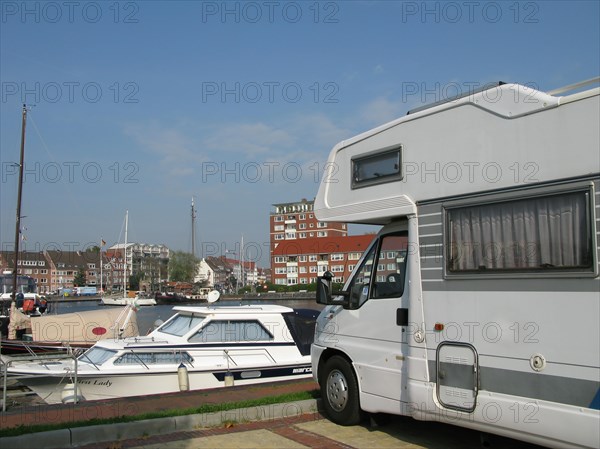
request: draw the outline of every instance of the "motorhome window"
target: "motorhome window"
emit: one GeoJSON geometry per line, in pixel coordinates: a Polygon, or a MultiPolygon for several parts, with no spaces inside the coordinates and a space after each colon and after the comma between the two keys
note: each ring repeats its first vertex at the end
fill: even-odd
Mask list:
{"type": "Polygon", "coordinates": [[[115,355],[117,351],[104,349],[97,347],[93,347],[80,356],[78,358],[79,361],[89,363],[96,365],[101,365],[107,360],[115,355]]]}
{"type": "Polygon", "coordinates": [[[268,341],[273,340],[273,335],[267,330],[257,321],[242,321],[220,320],[216,320],[208,323],[199,331],[189,338],[189,342],[215,343],[222,342],[247,342],[268,341]]]}
{"type": "Polygon", "coordinates": [[[169,364],[191,363],[193,360],[191,356],[186,352],[168,351],[170,352],[129,352],[122,355],[115,360],[114,365],[123,365],[144,364],[148,365],[169,364]]]}
{"type": "Polygon", "coordinates": [[[379,298],[398,297],[402,296],[404,288],[404,284],[407,249],[407,239],[405,235],[390,235],[383,238],[380,251],[387,256],[386,263],[379,263],[376,275],[376,281],[373,287],[373,298],[379,298]]]}
{"type": "Polygon", "coordinates": [[[383,298],[400,297],[404,289],[404,279],[407,248],[407,238],[405,234],[394,234],[382,237],[380,249],[373,246],[354,275],[349,287],[351,297],[350,302],[356,303],[360,306],[369,298],[383,298]],[[376,263],[375,255],[388,256],[387,260],[392,259],[394,263],[376,263]],[[373,272],[374,267],[378,268],[373,272]],[[370,283],[373,278],[374,282],[370,283]]]}
{"type": "Polygon", "coordinates": [[[523,199],[447,209],[446,214],[448,239],[447,240],[447,268],[449,273],[528,272],[553,272],[558,270],[589,271],[593,270],[593,246],[590,205],[590,191],[586,190],[523,199]]]}
{"type": "Polygon", "coordinates": [[[401,146],[366,156],[353,158],[351,162],[352,166],[352,189],[380,183],[393,181],[401,179],[401,146]]]}
{"type": "Polygon", "coordinates": [[[158,329],[158,331],[172,335],[179,336],[183,336],[191,330],[199,325],[204,319],[204,317],[195,315],[182,314],[178,314],[158,329]]]}

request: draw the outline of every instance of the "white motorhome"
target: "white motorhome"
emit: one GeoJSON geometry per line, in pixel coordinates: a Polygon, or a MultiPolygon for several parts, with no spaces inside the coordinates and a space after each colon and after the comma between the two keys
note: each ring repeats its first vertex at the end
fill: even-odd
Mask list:
{"type": "Polygon", "coordinates": [[[314,207],[318,220],[383,225],[341,292],[332,292],[329,274],[318,279],[317,302],[327,304],[319,317],[312,352],[313,377],[319,382],[327,415],[337,423],[349,425],[359,422],[362,412],[384,412],[449,423],[553,447],[600,447],[600,246],[600,90],[597,79],[547,93],[516,84],[500,84],[410,112],[405,116],[338,144],[331,151],[314,207]]]}

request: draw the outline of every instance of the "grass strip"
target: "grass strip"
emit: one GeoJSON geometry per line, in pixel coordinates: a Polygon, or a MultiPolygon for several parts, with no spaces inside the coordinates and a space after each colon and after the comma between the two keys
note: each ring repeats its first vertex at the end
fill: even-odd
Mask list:
{"type": "Polygon", "coordinates": [[[318,398],[320,395],[318,390],[312,390],[285,394],[257,399],[217,404],[207,404],[192,408],[164,410],[129,416],[124,415],[110,418],[97,418],[84,421],[77,421],[65,422],[54,424],[42,424],[29,426],[23,425],[6,429],[0,429],[0,438],[5,437],[17,436],[25,434],[50,431],[69,428],[118,423],[124,423],[152,419],[181,416],[196,414],[213,413],[226,411],[243,408],[255,407],[288,402],[292,402],[318,398]]]}

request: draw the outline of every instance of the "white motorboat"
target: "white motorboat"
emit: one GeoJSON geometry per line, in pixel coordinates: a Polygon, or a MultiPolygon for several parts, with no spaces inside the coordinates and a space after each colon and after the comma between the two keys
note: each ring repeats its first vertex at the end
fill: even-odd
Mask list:
{"type": "Polygon", "coordinates": [[[23,383],[48,403],[66,402],[65,397],[73,399],[73,380],[77,383],[78,399],[93,400],[168,393],[213,388],[234,384],[242,385],[310,377],[312,372],[310,362],[310,346],[314,337],[314,326],[318,311],[305,309],[299,310],[277,305],[249,305],[231,306],[210,305],[201,307],[175,306],[176,314],[155,330],[144,337],[100,341],[78,358],[65,360],[9,361],[9,375],[19,375],[23,383]]]}
{"type": "Polygon", "coordinates": [[[151,297],[144,297],[136,295],[134,298],[125,297],[103,296],[101,299],[102,304],[104,305],[125,306],[130,305],[134,307],[139,306],[153,306],[157,304],[155,298],[151,297]]]}

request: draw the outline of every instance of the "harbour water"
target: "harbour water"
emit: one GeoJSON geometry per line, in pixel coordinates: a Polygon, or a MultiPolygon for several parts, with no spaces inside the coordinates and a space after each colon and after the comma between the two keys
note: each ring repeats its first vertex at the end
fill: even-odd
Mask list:
{"type": "MultiPolygon", "coordinates": [[[[140,335],[145,335],[154,328],[155,324],[158,320],[164,322],[175,313],[173,308],[177,306],[206,306],[207,302],[191,301],[187,303],[150,306],[140,307],[137,312],[137,319],[140,335]]],[[[254,300],[226,300],[218,300],[218,305],[262,304],[276,304],[294,308],[321,310],[323,306],[310,299],[300,299],[268,301],[258,299],[254,300]]],[[[72,300],[51,303],[51,313],[63,314],[65,313],[86,311],[115,306],[105,306],[96,301],[84,300],[85,301],[72,300]]]]}

